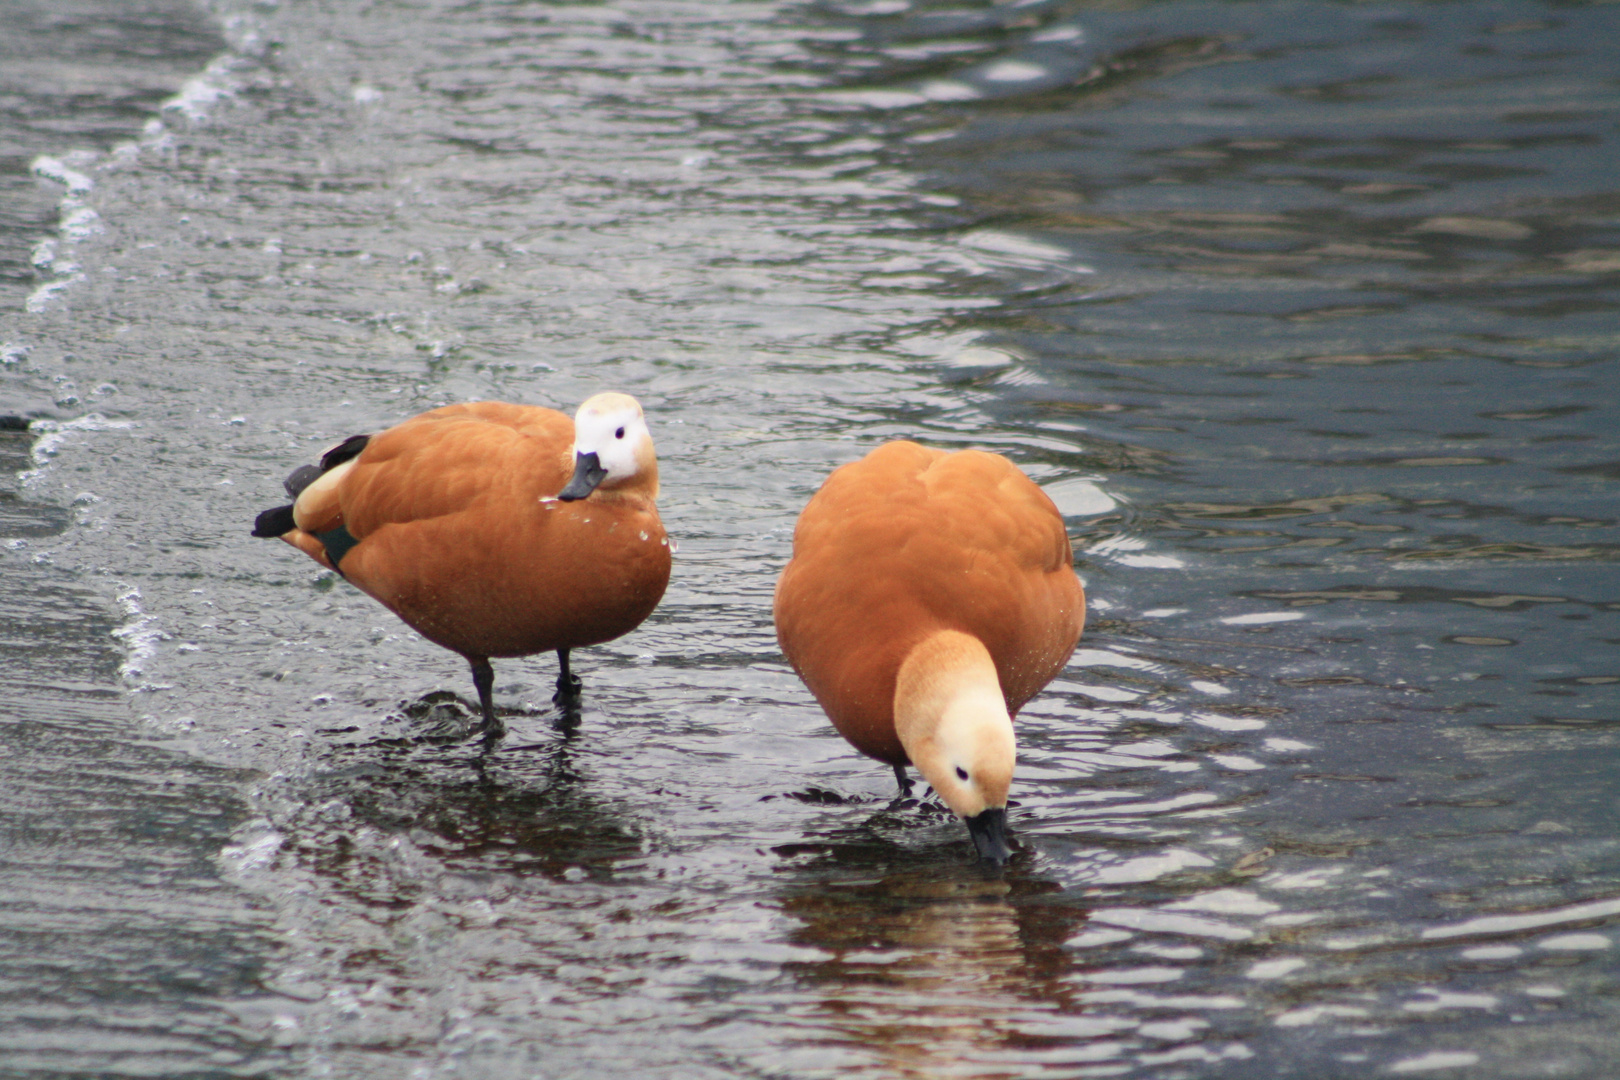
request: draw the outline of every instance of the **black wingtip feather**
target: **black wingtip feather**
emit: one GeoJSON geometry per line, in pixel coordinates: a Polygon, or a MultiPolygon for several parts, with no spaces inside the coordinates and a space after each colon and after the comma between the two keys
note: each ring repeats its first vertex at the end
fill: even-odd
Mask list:
{"type": "Polygon", "coordinates": [[[309,485],[322,474],[321,467],[306,463],[295,470],[283,481],[283,485],[289,497],[296,500],[309,485]]]}
{"type": "Polygon", "coordinates": [[[274,538],[279,537],[296,527],[292,504],[266,509],[256,517],[252,533],[254,537],[274,538]]]}
{"type": "Polygon", "coordinates": [[[321,472],[330,470],[358,456],[365,449],[370,437],[369,433],[349,437],[323,454],[320,461],[321,472]]]}

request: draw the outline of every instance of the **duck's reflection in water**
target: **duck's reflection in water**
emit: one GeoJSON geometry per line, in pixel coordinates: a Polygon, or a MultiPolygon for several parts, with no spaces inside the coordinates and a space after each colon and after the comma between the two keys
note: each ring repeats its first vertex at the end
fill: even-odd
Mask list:
{"type": "Polygon", "coordinates": [[[795,971],[810,998],[794,1011],[804,1027],[807,1071],[835,1068],[840,1075],[1011,1077],[1054,1074],[1083,1060],[1112,1057],[1121,1047],[1107,1037],[1120,1027],[1118,1019],[1085,1018],[1065,977],[1073,965],[1062,947],[1085,914],[1058,894],[1056,885],[1010,871],[1005,879],[974,866],[934,864],[843,884],[825,879],[786,900],[785,910],[801,922],[795,941],[829,954],[826,960],[798,965],[795,971]]]}
{"type": "Polygon", "coordinates": [[[578,746],[569,739],[579,715],[565,711],[553,719],[560,736],[489,757],[460,739],[387,739],[335,748],[328,754],[328,769],[301,788],[289,830],[292,846],[303,851],[312,870],[366,903],[394,909],[446,888],[447,876],[478,875],[478,891],[504,895],[520,888],[525,875],[538,874],[551,880],[579,874],[609,874],[619,861],[643,851],[643,824],[617,800],[594,791],[575,760],[578,746]]]}

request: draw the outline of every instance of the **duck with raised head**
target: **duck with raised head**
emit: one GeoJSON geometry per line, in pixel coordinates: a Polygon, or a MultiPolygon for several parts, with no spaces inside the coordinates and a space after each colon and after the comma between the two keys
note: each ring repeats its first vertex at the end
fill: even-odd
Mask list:
{"type": "Polygon", "coordinates": [[[1012,718],[1068,663],[1084,624],[1084,595],[1062,517],[1048,496],[1005,457],[972,449],[951,453],[897,440],[835,470],[805,507],[794,532],[792,557],[777,585],[773,610],[781,649],[839,731],[858,751],[893,765],[903,792],[910,791],[905,766],[913,764],[945,804],[966,823],[980,857],[1002,864],[1010,855],[1005,811],[1017,753],[1012,718]]]}
{"type": "Polygon", "coordinates": [[[640,404],[623,393],[602,393],[583,402],[573,419],[552,409],[495,402],[462,403],[431,410],[376,434],[350,437],[284,481],[293,502],[260,513],[252,535],[282,538],[382,603],[424,637],[468,659],[479,698],[486,740],[505,733],[493,707],[491,658],[558,652],[557,701],[575,704],[582,685],[570,669],[569,650],[606,642],[633,630],[653,611],[665,591],[671,570],[671,548],[655,505],[660,483],[653,444],[640,404]]]}

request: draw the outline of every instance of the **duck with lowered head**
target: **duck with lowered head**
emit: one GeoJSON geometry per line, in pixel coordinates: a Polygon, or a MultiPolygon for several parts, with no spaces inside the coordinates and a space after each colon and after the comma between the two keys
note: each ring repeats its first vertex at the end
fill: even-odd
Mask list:
{"type": "Polygon", "coordinates": [[[905,767],[913,764],[951,811],[965,821],[980,856],[1000,864],[1010,856],[1005,811],[1017,753],[1012,717],[1066,665],[1084,628],[1084,596],[1062,517],[1048,496],[1003,456],[977,450],[949,453],[898,440],[834,471],[804,509],[795,528],[792,558],[777,584],[774,612],[780,647],[839,731],[858,751],[892,764],[903,791],[910,789],[905,767]]]}

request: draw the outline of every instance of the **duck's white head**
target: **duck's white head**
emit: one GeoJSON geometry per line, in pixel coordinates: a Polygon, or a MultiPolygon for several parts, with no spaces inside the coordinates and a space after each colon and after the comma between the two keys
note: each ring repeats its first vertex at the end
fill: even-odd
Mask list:
{"type": "Polygon", "coordinates": [[[942,801],[966,823],[981,857],[1002,863],[1012,854],[1006,833],[1006,803],[1016,761],[1016,744],[1012,723],[993,662],[983,644],[969,635],[945,630],[929,637],[906,656],[897,679],[894,711],[896,731],[911,760],[942,801]]]}
{"type": "Polygon", "coordinates": [[[658,487],[656,455],[641,405],[632,397],[623,393],[609,392],[592,396],[579,407],[575,417],[574,472],[572,478],[556,498],[562,501],[573,501],[585,498],[598,488],[608,490],[624,486],[635,480],[639,486],[650,488],[649,495],[656,498],[658,487]]]}

